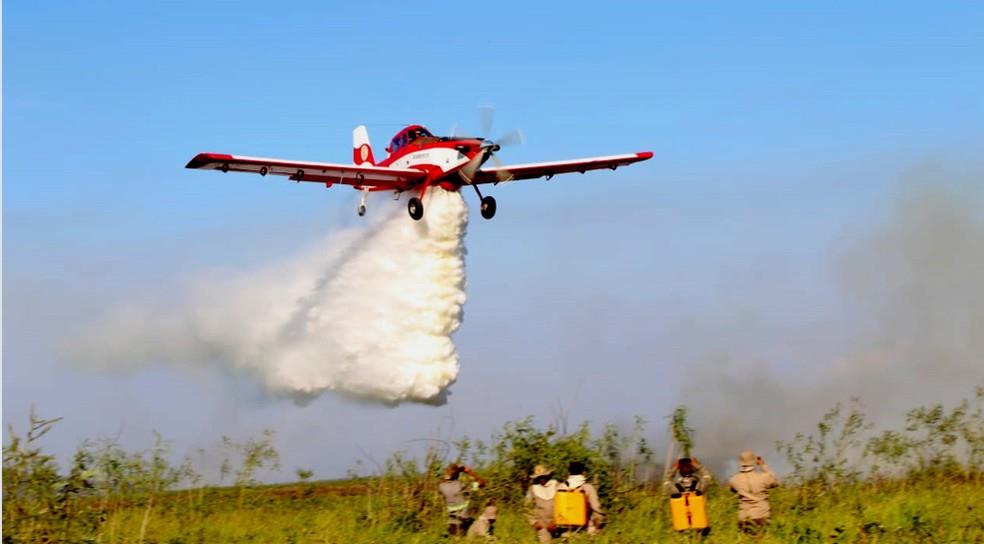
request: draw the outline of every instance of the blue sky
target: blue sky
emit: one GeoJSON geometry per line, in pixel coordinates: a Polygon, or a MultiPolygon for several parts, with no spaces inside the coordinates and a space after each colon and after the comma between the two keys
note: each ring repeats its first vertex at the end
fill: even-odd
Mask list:
{"type": "Polygon", "coordinates": [[[46,415],[68,416],[50,445],[64,454],[81,438],[117,433],[132,445],[147,445],[153,428],[174,439],[178,453],[214,443],[219,434],[243,435],[278,426],[286,466],[309,466],[321,477],[338,476],[367,450],[379,458],[412,438],[450,432],[483,436],[500,423],[530,413],[548,421],[562,405],[574,420],[627,421],[636,413],[656,422],[680,400],[673,390],[681,367],[713,346],[795,373],[794,347],[782,340],[819,330],[821,338],[841,336],[844,307],[829,276],[831,254],[847,237],[883,217],[898,181],[922,164],[971,165],[984,146],[984,6],[971,2],[796,3],[792,2],[602,4],[501,2],[489,5],[333,2],[20,2],[7,4],[3,27],[3,421],[21,425],[32,402],[46,415]],[[325,397],[304,408],[270,400],[209,370],[193,374],[161,367],[124,375],[85,374],[64,361],[57,348],[71,329],[123,300],[181,290],[182,282],[205,268],[255,266],[295,252],[333,228],[355,224],[355,192],[182,169],[192,154],[208,151],[339,162],[351,160],[351,128],[367,123],[378,154],[401,124],[421,123],[442,134],[455,124],[478,131],[478,104],[496,105],[496,133],[521,126],[527,143],[499,154],[508,163],[652,150],[655,159],[630,168],[496,188],[500,212],[491,223],[473,213],[468,235],[469,300],[457,339],[463,369],[448,406],[377,408],[325,397]]]}

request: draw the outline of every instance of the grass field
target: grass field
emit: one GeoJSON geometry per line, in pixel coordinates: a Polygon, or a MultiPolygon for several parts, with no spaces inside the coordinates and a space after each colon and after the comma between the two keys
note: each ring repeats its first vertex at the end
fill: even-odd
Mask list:
{"type": "MultiPolygon", "coordinates": [[[[148,451],[126,452],[112,442],[84,443],[65,471],[38,446],[40,438],[57,424],[34,417],[25,435],[12,434],[3,452],[3,542],[197,543],[214,542],[289,542],[332,543],[435,542],[445,540],[443,506],[437,491],[438,476],[447,461],[466,461],[488,479],[488,485],[471,496],[475,512],[487,503],[500,506],[494,537],[501,542],[536,542],[525,520],[522,494],[533,463],[565,468],[568,460],[584,460],[608,510],[606,527],[599,536],[573,535],[567,541],[609,543],[689,542],[699,540],[693,533],[675,533],[670,526],[668,499],[660,492],[661,478],[643,478],[640,467],[653,465],[642,422],[627,433],[610,426],[593,435],[586,424],[573,433],[560,433],[555,427],[537,428],[530,419],[508,423],[486,443],[461,440],[445,451],[429,450],[418,456],[398,451],[370,476],[330,482],[307,482],[310,472],[298,470],[299,482],[262,486],[253,478],[258,470],[275,467],[278,461],[273,432],[242,443],[224,439],[223,486],[206,486],[189,460],[173,465],[167,443],[159,438],[148,451]]],[[[737,501],[728,489],[715,484],[708,492],[711,532],[705,542],[984,542],[984,392],[978,390],[975,402],[965,401],[947,410],[940,406],[910,410],[904,429],[874,432],[855,408],[837,406],[812,431],[776,445],[792,469],[772,495],[773,520],[761,536],[741,535],[736,524],[737,501]]],[[[671,417],[678,441],[693,446],[693,431],[686,426],[685,410],[671,417]]]]}
{"type": "MultiPolygon", "coordinates": [[[[235,489],[197,489],[170,493],[159,498],[149,511],[143,503],[113,507],[106,517],[99,516],[98,503],[72,512],[79,526],[64,525],[61,531],[8,534],[5,520],[4,541],[87,541],[111,543],[139,542],[143,526],[143,542],[171,543],[248,542],[336,543],[431,542],[442,541],[444,529],[441,513],[435,510],[421,526],[406,526],[375,511],[386,504],[365,494],[366,486],[347,483],[311,483],[292,486],[259,487],[248,491],[241,506],[235,489]]],[[[709,513],[712,531],[706,542],[984,542],[984,480],[923,479],[849,485],[824,491],[781,488],[774,493],[774,521],[761,538],[742,536],[736,528],[736,502],[728,490],[714,489],[709,493],[709,513]]],[[[690,541],[694,535],[676,533],[670,528],[667,502],[657,494],[639,493],[632,508],[613,514],[602,535],[592,538],[580,534],[569,541],[640,543],[690,541]]],[[[504,508],[494,532],[498,542],[535,542],[520,509],[504,508]]]]}

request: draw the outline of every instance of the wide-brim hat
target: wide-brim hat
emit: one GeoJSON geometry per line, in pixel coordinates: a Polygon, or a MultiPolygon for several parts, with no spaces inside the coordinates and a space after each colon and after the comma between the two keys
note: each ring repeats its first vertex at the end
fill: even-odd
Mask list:
{"type": "Polygon", "coordinates": [[[542,465],[536,465],[532,474],[530,478],[534,480],[540,477],[547,476],[552,476],[552,471],[542,465]]]}
{"type": "Polygon", "coordinates": [[[741,469],[748,469],[753,468],[756,464],[756,457],[755,453],[749,450],[746,450],[740,453],[739,460],[739,465],[741,469]]]}

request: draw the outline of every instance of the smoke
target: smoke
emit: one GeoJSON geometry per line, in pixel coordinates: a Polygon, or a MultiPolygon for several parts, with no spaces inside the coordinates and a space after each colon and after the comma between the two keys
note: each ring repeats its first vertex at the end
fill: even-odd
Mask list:
{"type": "Polygon", "coordinates": [[[128,368],[157,362],[184,365],[216,364],[237,374],[254,378],[268,393],[305,402],[327,391],[392,404],[407,401],[442,404],[459,371],[458,357],[451,336],[460,325],[465,297],[464,244],[468,213],[460,194],[434,189],[428,193],[425,218],[416,222],[397,212],[367,228],[337,233],[301,255],[246,273],[225,274],[213,273],[199,279],[189,289],[188,296],[176,304],[129,304],[118,308],[70,341],[67,349],[73,357],[96,369],[128,368]]]}
{"type": "MultiPolygon", "coordinates": [[[[968,180],[944,181],[941,171],[919,172],[902,185],[882,220],[848,231],[831,255],[830,268],[834,292],[842,296],[843,311],[838,323],[828,323],[829,330],[803,332],[804,338],[776,338],[784,350],[764,345],[762,352],[794,353],[787,362],[753,354],[730,352],[726,346],[712,348],[707,356],[692,363],[690,380],[684,386],[680,402],[691,407],[697,433],[697,454],[719,471],[734,467],[734,460],[742,449],[752,449],[769,456],[776,440],[789,440],[798,432],[811,432],[822,413],[839,402],[858,397],[867,415],[880,425],[896,425],[908,409],[936,402],[953,404],[972,395],[975,385],[984,384],[984,206],[979,175],[968,180]],[[818,341],[829,344],[811,353],[818,341]]],[[[755,293],[764,301],[771,293],[755,293]]]]}

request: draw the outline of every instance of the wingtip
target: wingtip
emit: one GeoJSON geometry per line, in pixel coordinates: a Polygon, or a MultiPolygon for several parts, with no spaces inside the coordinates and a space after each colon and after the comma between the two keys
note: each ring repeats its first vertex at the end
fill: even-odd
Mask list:
{"type": "Polygon", "coordinates": [[[188,162],[185,167],[191,169],[197,169],[211,163],[231,160],[233,157],[227,154],[209,153],[199,153],[188,162]]]}
{"type": "Polygon", "coordinates": [[[653,152],[649,151],[645,151],[643,152],[638,152],[636,153],[637,157],[641,160],[647,160],[653,157],[653,152]]]}

